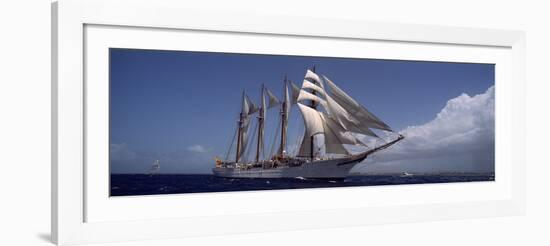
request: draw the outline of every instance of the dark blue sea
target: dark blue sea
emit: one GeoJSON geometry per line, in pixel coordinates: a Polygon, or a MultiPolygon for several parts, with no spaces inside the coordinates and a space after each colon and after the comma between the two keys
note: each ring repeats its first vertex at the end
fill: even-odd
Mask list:
{"type": "Polygon", "coordinates": [[[154,175],[138,174],[111,174],[111,196],[145,195],[164,194],[192,193],[238,191],[270,190],[285,189],[319,188],[332,187],[366,186],[387,185],[414,184],[461,182],[494,181],[494,174],[449,174],[404,176],[398,175],[378,175],[352,176],[342,180],[324,180],[295,178],[273,179],[237,179],[216,177],[212,175],[178,174],[158,174],[154,175]]]}

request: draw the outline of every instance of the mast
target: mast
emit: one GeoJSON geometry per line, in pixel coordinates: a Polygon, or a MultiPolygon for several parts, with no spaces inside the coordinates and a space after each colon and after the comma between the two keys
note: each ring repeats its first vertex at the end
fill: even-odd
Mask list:
{"type": "MultiPolygon", "coordinates": [[[[315,159],[314,158],[314,135],[311,136],[310,156],[311,160],[315,159]]],[[[311,108],[314,108],[312,109],[317,110],[317,105],[315,101],[313,99],[311,102],[311,108]]],[[[312,72],[316,73],[316,69],[315,64],[312,69],[312,72]]],[[[310,92],[314,95],[316,94],[315,90],[313,90],[310,92]]],[[[311,82],[315,84],[315,81],[309,81],[311,82]]]]}
{"type": "Polygon", "coordinates": [[[264,121],[265,113],[266,109],[266,105],[264,93],[265,93],[265,88],[263,84],[262,83],[261,92],[261,107],[259,111],[258,120],[258,138],[257,145],[256,158],[256,162],[259,162],[260,156],[260,150],[263,149],[264,121]]]}
{"type": "MultiPolygon", "coordinates": [[[[236,155],[235,162],[238,163],[240,158],[241,147],[242,143],[242,130],[244,122],[244,113],[241,109],[240,115],[239,113],[238,129],[237,142],[236,155]]],[[[243,89],[242,96],[242,105],[244,105],[245,101],[245,94],[243,89]]]]}
{"type": "Polygon", "coordinates": [[[289,101],[288,94],[288,86],[287,77],[285,74],[284,81],[284,89],[283,93],[284,97],[281,107],[281,138],[279,152],[279,156],[284,157],[284,151],[286,143],[287,133],[287,129],[288,105],[289,107],[288,102],[289,101]]]}

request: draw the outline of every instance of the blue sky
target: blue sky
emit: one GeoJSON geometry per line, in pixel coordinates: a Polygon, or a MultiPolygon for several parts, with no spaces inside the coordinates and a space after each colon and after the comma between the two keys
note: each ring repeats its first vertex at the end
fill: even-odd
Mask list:
{"type": "MultiPolygon", "coordinates": [[[[282,82],[285,75],[299,85],[303,79],[306,69],[315,65],[317,72],[323,74],[332,80],[350,95],[397,131],[413,126],[420,126],[431,121],[447,106],[450,100],[465,94],[471,96],[486,93],[494,84],[494,64],[476,64],[385,60],[261,55],[149,50],[110,49],[110,125],[111,169],[113,173],[142,173],[147,171],[154,159],[161,159],[162,173],[207,173],[213,165],[213,156],[224,156],[234,132],[242,89],[254,100],[258,101],[261,82],[279,97],[282,93],[282,82]]],[[[397,163],[381,169],[373,164],[373,170],[391,171],[410,170],[397,163]]],[[[276,109],[268,114],[268,122],[276,121],[276,109]]],[[[266,132],[273,131],[275,124],[266,125],[266,132]]],[[[291,120],[302,122],[295,112],[291,120]]],[[[459,158],[448,156],[446,161],[459,158]]],[[[464,166],[476,166],[470,162],[464,166]]]]}

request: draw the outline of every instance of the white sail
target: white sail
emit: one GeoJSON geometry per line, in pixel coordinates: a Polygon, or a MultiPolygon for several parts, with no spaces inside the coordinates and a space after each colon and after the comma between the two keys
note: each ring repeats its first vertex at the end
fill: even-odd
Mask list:
{"type": "Polygon", "coordinates": [[[241,112],[241,119],[242,123],[241,128],[241,142],[239,151],[238,155],[241,159],[246,152],[248,141],[248,134],[250,119],[250,115],[255,113],[258,112],[259,108],[253,103],[247,95],[243,92],[243,96],[241,112]]]}
{"type": "MultiPolygon", "coordinates": [[[[313,95],[318,95],[317,91],[322,97],[320,98],[324,98],[324,94],[325,94],[324,90],[317,85],[321,83],[320,81],[320,77],[315,73],[308,69],[304,78],[301,88],[303,92],[305,90],[313,95]]],[[[313,100],[312,103],[312,107],[313,105],[314,109],[317,104],[322,103],[322,101],[317,101],[313,100]]],[[[325,105],[321,105],[325,108],[326,108],[326,102],[325,105]]],[[[302,92],[299,93],[303,94],[302,92]]]]}
{"type": "Polygon", "coordinates": [[[290,114],[291,104],[291,99],[289,93],[288,87],[288,83],[286,82],[285,81],[284,92],[284,96],[285,108],[283,109],[285,112],[285,119],[287,122],[290,114]]]}
{"type": "Polygon", "coordinates": [[[364,145],[364,144],[356,139],[351,132],[343,128],[338,122],[322,113],[320,113],[325,123],[325,132],[327,128],[328,129],[332,132],[335,138],[336,139],[327,140],[327,142],[329,141],[335,143],[354,145],[364,145]]]}
{"type": "Polygon", "coordinates": [[[267,89],[262,85],[261,98],[261,105],[259,113],[258,122],[258,133],[257,146],[256,161],[259,161],[261,153],[263,153],[264,143],[264,125],[266,114],[267,107],[265,98],[267,93],[266,94],[267,89]]]}
{"type": "Polygon", "coordinates": [[[246,94],[245,93],[242,107],[242,111],[241,112],[246,116],[256,113],[259,109],[259,107],[252,102],[246,94]]]}
{"type": "Polygon", "coordinates": [[[303,117],[305,126],[305,132],[300,149],[299,156],[311,156],[311,145],[312,137],[317,134],[323,134],[326,151],[326,153],[337,154],[349,154],[349,152],[345,149],[344,144],[365,146],[362,142],[358,141],[352,134],[331,118],[316,110],[300,103],[298,105],[303,117]]]}
{"type": "Polygon", "coordinates": [[[350,113],[339,104],[329,95],[327,93],[324,88],[323,78],[314,73],[315,72],[308,71],[307,74],[309,77],[315,79],[319,85],[314,84],[305,79],[302,85],[302,90],[298,98],[298,101],[308,100],[312,100],[322,105],[326,112],[346,130],[374,137],[378,137],[375,133],[350,114],[350,113]],[[317,93],[315,95],[303,90],[304,89],[310,89],[317,93]]]}
{"type": "Polygon", "coordinates": [[[280,104],[280,102],[277,98],[270,90],[266,89],[266,93],[269,99],[268,107],[267,107],[268,109],[276,106],[280,104]]]}
{"type": "Polygon", "coordinates": [[[281,120],[282,120],[281,138],[281,142],[277,152],[278,153],[282,156],[285,155],[286,151],[287,138],[288,122],[291,106],[291,100],[289,94],[288,85],[289,81],[288,83],[285,76],[284,86],[283,97],[283,101],[281,110],[282,116],[281,120]]]}
{"type": "Polygon", "coordinates": [[[308,69],[306,72],[305,79],[312,81],[310,82],[315,82],[320,83],[320,78],[317,74],[312,71],[308,69]]]}
{"type": "Polygon", "coordinates": [[[323,106],[327,114],[320,112],[316,109],[310,108],[299,103],[301,114],[309,114],[303,118],[307,129],[300,150],[300,156],[306,156],[311,153],[312,135],[322,132],[318,129],[311,131],[309,129],[313,120],[307,120],[313,118],[323,126],[323,132],[326,153],[333,154],[350,154],[343,145],[350,145],[367,146],[357,139],[352,133],[358,133],[374,137],[378,137],[369,127],[389,129],[386,125],[373,115],[364,123],[365,117],[363,117],[367,111],[333,83],[327,79],[331,91],[335,91],[337,99],[336,99],[326,91],[324,85],[326,77],[321,77],[313,72],[308,70],[297,99],[298,103],[308,99],[323,106]],[[355,117],[354,112],[360,113],[360,118],[355,117]],[[319,115],[319,119],[314,115],[319,115]],[[316,94],[310,93],[308,90],[316,94]]]}
{"type": "Polygon", "coordinates": [[[349,123],[355,124],[359,124],[360,122],[352,116],[339,104],[330,96],[327,95],[326,97],[328,112],[329,113],[331,117],[335,119],[341,123],[343,127],[347,129],[346,125],[351,124],[349,123]]]}
{"type": "Polygon", "coordinates": [[[309,137],[304,134],[300,147],[297,154],[298,157],[310,157],[312,156],[311,152],[312,138],[310,135],[309,137]]]}
{"type": "Polygon", "coordinates": [[[374,137],[379,137],[375,133],[362,123],[354,117],[331,97],[327,95],[326,97],[327,101],[328,112],[331,118],[338,122],[343,128],[349,131],[358,133],[374,137]]]}
{"type": "Polygon", "coordinates": [[[326,110],[327,106],[327,105],[325,100],[318,96],[314,95],[311,93],[304,90],[301,90],[299,95],[297,99],[297,102],[301,102],[305,100],[310,100],[322,105],[326,110]]]}
{"type": "Polygon", "coordinates": [[[247,96],[246,96],[243,91],[242,98],[242,100],[241,113],[246,116],[249,115],[250,109],[250,101],[247,96]]]}
{"type": "Polygon", "coordinates": [[[262,84],[261,99],[260,106],[260,110],[259,108],[262,117],[265,117],[265,115],[267,107],[266,103],[265,96],[267,89],[264,88],[262,84]]]}
{"type": "Polygon", "coordinates": [[[355,139],[347,137],[345,129],[341,128],[338,123],[335,122],[331,119],[327,117],[320,114],[322,117],[325,124],[324,125],[325,130],[324,134],[325,144],[325,150],[327,154],[349,154],[349,152],[344,148],[343,144],[356,144],[355,139]]]}
{"type": "Polygon", "coordinates": [[[241,130],[242,137],[241,146],[239,154],[240,157],[242,158],[247,148],[248,140],[248,132],[250,120],[248,116],[243,119],[243,124],[241,130]]]}
{"type": "Polygon", "coordinates": [[[305,131],[301,145],[298,155],[304,157],[311,156],[312,137],[318,134],[324,134],[324,123],[322,118],[318,111],[302,104],[301,103],[297,103],[298,106],[303,118],[305,127],[305,131]]]}
{"type": "Polygon", "coordinates": [[[329,79],[325,76],[322,76],[327,83],[331,90],[331,95],[335,102],[336,102],[344,108],[360,122],[362,126],[379,129],[383,130],[392,131],[390,127],[365,108],[358,103],[352,98],[342,90],[338,87],[329,79]]]}
{"type": "Polygon", "coordinates": [[[313,109],[308,106],[298,103],[299,110],[301,111],[303,118],[305,126],[306,132],[306,136],[310,137],[316,134],[323,133],[324,133],[324,126],[323,119],[319,113],[319,112],[313,109]]]}
{"type": "Polygon", "coordinates": [[[291,86],[291,93],[292,97],[291,98],[291,102],[292,104],[296,104],[298,102],[297,100],[299,96],[301,89],[294,83],[290,81],[289,82],[291,86]]]}
{"type": "Polygon", "coordinates": [[[314,91],[324,97],[325,95],[325,90],[319,86],[307,80],[304,80],[302,85],[302,89],[312,89],[310,90],[314,91]]]}

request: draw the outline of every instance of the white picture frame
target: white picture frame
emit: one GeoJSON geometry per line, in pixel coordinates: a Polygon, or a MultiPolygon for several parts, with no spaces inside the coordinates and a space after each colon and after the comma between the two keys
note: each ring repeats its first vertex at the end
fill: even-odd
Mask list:
{"type": "MultiPolygon", "coordinates": [[[[182,1],[157,2],[153,1],[64,0],[52,3],[52,84],[52,239],[59,244],[71,244],[184,237],[188,236],[352,226],[387,223],[498,216],[523,214],[525,209],[525,138],[524,32],[516,31],[369,22],[332,19],[320,19],[292,16],[260,16],[252,14],[192,10],[182,1]],[[180,49],[182,35],[192,32],[238,39],[244,36],[283,40],[278,48],[284,48],[283,54],[310,53],[294,49],[288,44],[309,40],[313,43],[334,42],[335,46],[326,50],[338,55],[337,44],[345,41],[347,45],[379,45],[379,53],[369,53],[368,57],[452,61],[451,56],[458,61],[470,62],[483,61],[496,64],[497,94],[497,178],[494,183],[413,185],[393,187],[321,189],[288,191],[134,197],[116,200],[109,198],[105,189],[101,188],[108,174],[87,164],[95,145],[102,141],[90,141],[90,132],[95,124],[101,121],[102,110],[94,111],[93,107],[101,103],[101,90],[94,90],[95,84],[85,83],[106,60],[90,54],[89,48],[103,49],[116,42],[123,47],[180,49]],[[268,206],[275,201],[288,201],[300,201],[301,207],[268,206]],[[242,210],[239,201],[245,199],[252,201],[255,210],[242,210]],[[211,206],[219,198],[234,206],[221,209],[211,206]],[[140,42],[130,43],[119,36],[135,35],[140,42]],[[147,39],[146,32],[155,32],[162,41],[147,39]],[[154,207],[162,211],[161,215],[152,214],[146,207],[154,207]],[[390,48],[403,49],[399,54],[389,52],[390,48]],[[326,196],[333,197],[332,202],[323,202],[326,196]],[[370,200],[360,199],[367,194],[370,200]],[[177,211],[184,206],[188,211],[177,211]],[[129,204],[135,204],[135,208],[129,209],[129,204]],[[308,201],[302,198],[308,193],[308,201]],[[211,230],[215,227],[225,230],[211,230]]],[[[262,52],[273,52],[261,47],[248,46],[240,48],[262,52]]],[[[227,47],[203,43],[212,47],[194,47],[227,51],[227,47]]]]}

